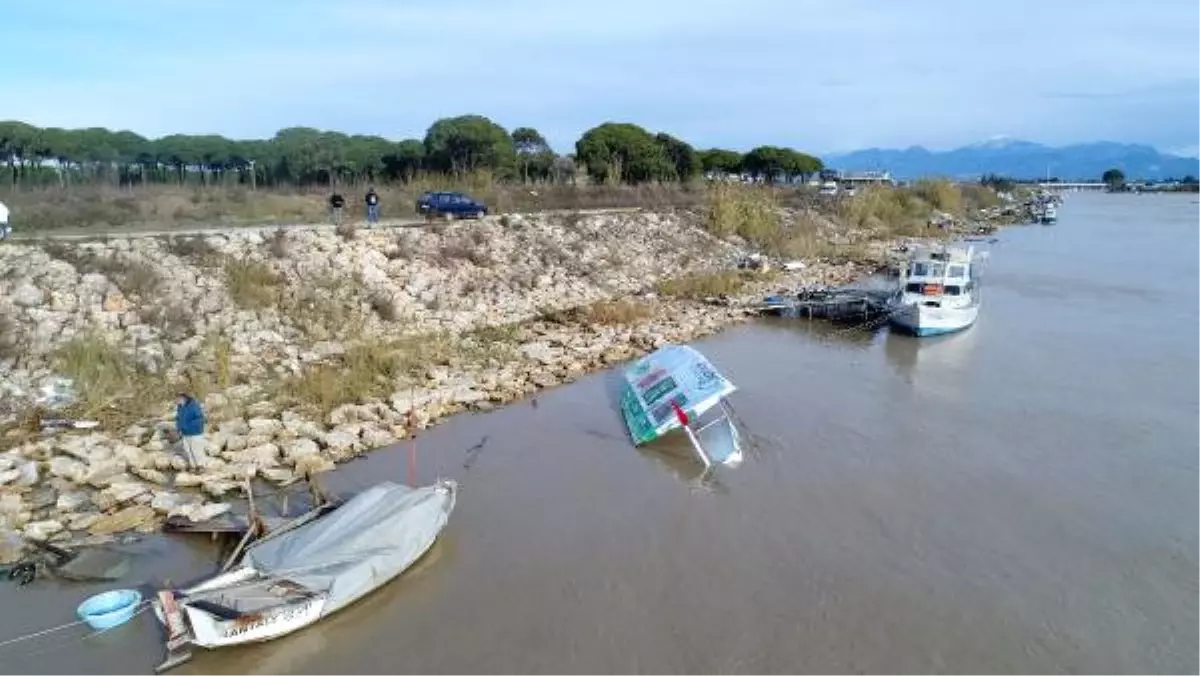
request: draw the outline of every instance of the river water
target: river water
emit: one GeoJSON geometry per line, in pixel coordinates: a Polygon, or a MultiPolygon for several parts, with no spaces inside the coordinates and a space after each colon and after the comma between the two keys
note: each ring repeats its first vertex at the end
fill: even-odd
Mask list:
{"type": "MultiPolygon", "coordinates": [[[[760,321],[695,344],[742,389],[733,400],[757,444],[747,463],[706,483],[678,445],[639,451],[630,446],[613,400],[614,373],[601,373],[490,414],[461,416],[423,435],[416,444],[421,481],[449,475],[464,481],[458,507],[443,538],[413,572],[325,622],[273,644],[199,654],[177,673],[842,672],[1197,672],[1197,597],[1198,245],[1196,196],[1079,195],[1068,196],[1057,225],[1010,228],[989,247],[981,320],[966,333],[939,339],[916,339],[882,332],[840,335],[805,320],[760,321]]],[[[157,625],[147,612],[119,629],[81,641],[82,628],[0,649],[0,670],[7,672],[146,672],[161,657],[157,625]]],[[[0,639],[72,620],[73,606],[98,587],[41,580],[26,589],[0,583],[0,639]]],[[[145,555],[130,578],[188,580],[211,570],[214,552],[202,536],[148,539],[134,548],[145,555]]],[[[407,448],[375,453],[339,469],[327,482],[338,491],[406,476],[407,448]]]]}

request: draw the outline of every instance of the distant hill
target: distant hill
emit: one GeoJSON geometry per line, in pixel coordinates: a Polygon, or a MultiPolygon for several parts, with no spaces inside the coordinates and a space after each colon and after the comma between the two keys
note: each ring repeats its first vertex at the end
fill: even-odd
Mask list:
{"type": "Polygon", "coordinates": [[[1146,145],[1100,142],[1054,147],[1013,139],[996,139],[947,151],[932,151],[916,146],[901,150],[873,148],[823,157],[826,166],[844,171],[888,170],[896,179],[907,180],[928,176],[943,176],[953,178],[976,178],[989,172],[1020,179],[1044,178],[1048,175],[1064,180],[1098,180],[1106,169],[1120,168],[1129,179],[1161,179],[1200,175],[1200,159],[1166,154],[1146,145]]]}

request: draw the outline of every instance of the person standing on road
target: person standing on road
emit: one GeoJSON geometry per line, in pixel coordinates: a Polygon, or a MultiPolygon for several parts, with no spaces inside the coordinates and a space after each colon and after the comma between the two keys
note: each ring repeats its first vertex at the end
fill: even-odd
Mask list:
{"type": "Polygon", "coordinates": [[[374,224],[378,223],[379,217],[379,198],[375,190],[372,185],[367,191],[365,198],[367,209],[367,220],[369,224],[374,224]]]}
{"type": "Polygon", "coordinates": [[[176,409],[176,428],[180,436],[180,445],[186,460],[193,469],[197,469],[201,467],[206,459],[204,431],[206,420],[201,404],[191,395],[185,392],[179,392],[176,409]]]}
{"type": "Polygon", "coordinates": [[[345,205],[345,199],[340,193],[334,192],[330,198],[329,203],[331,208],[334,225],[339,227],[342,225],[343,215],[343,209],[345,205]]]}
{"type": "Polygon", "coordinates": [[[11,227],[9,224],[9,208],[2,202],[0,202],[0,240],[7,239],[11,234],[11,227]]]}

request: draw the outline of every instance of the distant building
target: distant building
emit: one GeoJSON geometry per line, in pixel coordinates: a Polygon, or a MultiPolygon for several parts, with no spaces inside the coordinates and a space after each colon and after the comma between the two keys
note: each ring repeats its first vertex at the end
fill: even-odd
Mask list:
{"type": "Polygon", "coordinates": [[[821,183],[834,182],[844,189],[853,189],[861,186],[874,185],[886,185],[893,186],[897,183],[892,177],[889,171],[872,171],[842,172],[831,169],[825,169],[820,172],[820,179],[821,183]]]}
{"type": "Polygon", "coordinates": [[[865,171],[861,172],[850,172],[841,174],[837,180],[845,187],[855,187],[867,185],[895,185],[895,181],[888,171],[865,171]]]}

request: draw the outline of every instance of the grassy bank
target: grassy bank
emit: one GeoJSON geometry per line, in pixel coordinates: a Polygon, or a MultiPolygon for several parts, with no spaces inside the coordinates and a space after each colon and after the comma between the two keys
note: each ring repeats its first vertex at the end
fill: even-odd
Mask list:
{"type": "MultiPolygon", "coordinates": [[[[0,199],[12,209],[12,222],[17,232],[94,229],[194,227],[198,225],[266,225],[329,222],[328,201],[330,189],[250,190],[244,187],[213,187],[209,188],[151,185],[132,188],[101,186],[31,188],[0,194],[0,199]]],[[[375,185],[381,201],[381,219],[415,219],[415,202],[425,190],[451,190],[465,192],[489,205],[493,213],[633,207],[658,208],[694,207],[703,203],[706,189],[702,184],[600,185],[517,185],[495,181],[487,174],[475,174],[457,180],[439,175],[420,177],[407,184],[375,185]]],[[[367,184],[338,187],[347,200],[346,213],[349,220],[365,219],[365,204],[362,198],[367,184]]]]}
{"type": "MultiPolygon", "coordinates": [[[[464,191],[489,205],[494,213],[636,207],[650,209],[679,208],[709,208],[712,228],[717,233],[739,234],[757,244],[799,255],[811,254],[818,241],[804,241],[812,224],[802,224],[781,235],[774,234],[778,224],[770,213],[779,207],[828,211],[858,227],[901,227],[925,220],[933,208],[957,215],[995,200],[995,193],[980,186],[960,186],[944,182],[920,182],[912,188],[880,188],[832,201],[819,199],[811,188],[708,185],[702,182],[625,185],[510,184],[494,180],[490,174],[478,173],[456,179],[439,174],[418,177],[409,183],[375,186],[380,197],[382,219],[415,219],[415,203],[421,193],[431,190],[464,191]]],[[[328,221],[328,189],[250,190],[244,187],[183,187],[152,185],[130,188],[91,186],[29,188],[0,194],[13,213],[12,224],[19,233],[85,230],[101,231],[123,229],[316,223],[328,221]]],[[[347,199],[347,218],[352,220],[365,218],[364,184],[339,187],[347,199]]]]}

